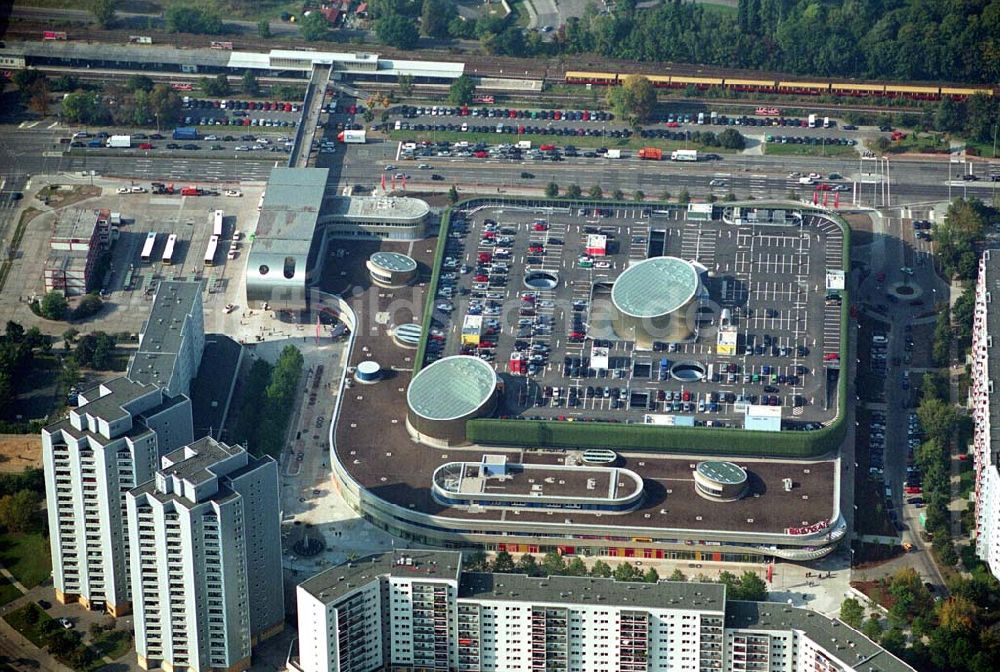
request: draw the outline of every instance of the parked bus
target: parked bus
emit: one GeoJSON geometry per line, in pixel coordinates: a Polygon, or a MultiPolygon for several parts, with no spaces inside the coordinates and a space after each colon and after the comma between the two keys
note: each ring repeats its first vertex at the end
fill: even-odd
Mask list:
{"type": "Polygon", "coordinates": [[[175,245],[177,237],[176,234],[170,234],[167,241],[165,249],[162,256],[162,263],[165,265],[172,265],[175,245]]]}
{"type": "Polygon", "coordinates": [[[140,260],[143,263],[150,263],[157,236],[157,232],[151,232],[147,234],[147,238],[141,251],[140,260]]]}
{"type": "Polygon", "coordinates": [[[215,235],[211,236],[205,255],[204,260],[205,266],[213,266],[217,250],[219,237],[215,235]]]}
{"type": "Polygon", "coordinates": [[[215,210],[213,218],[213,236],[221,237],[223,233],[224,210],[215,210]]]}

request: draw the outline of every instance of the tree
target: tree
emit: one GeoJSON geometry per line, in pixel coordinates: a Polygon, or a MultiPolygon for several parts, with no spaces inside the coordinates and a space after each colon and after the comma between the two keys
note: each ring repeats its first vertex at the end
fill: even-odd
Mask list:
{"type": "Polygon", "coordinates": [[[670,191],[668,190],[663,190],[660,195],[659,200],[664,201],[668,201],[670,200],[672,196],[670,191]]]}
{"type": "Polygon", "coordinates": [[[499,551],[494,560],[492,570],[495,573],[513,573],[515,570],[515,565],[512,556],[506,551],[499,551]]]}
{"type": "Polygon", "coordinates": [[[42,317],[51,320],[61,320],[65,317],[68,307],[68,303],[62,292],[53,290],[47,293],[43,298],[41,302],[40,309],[42,317]]]}
{"type": "Polygon", "coordinates": [[[592,199],[603,199],[603,191],[599,185],[593,185],[588,192],[588,196],[592,199]]]}
{"type": "Polygon", "coordinates": [[[448,28],[451,17],[455,15],[454,7],[445,0],[423,0],[421,16],[421,32],[425,35],[437,38],[443,38],[448,37],[448,28]]]}
{"type": "Polygon", "coordinates": [[[586,576],[588,572],[587,568],[583,560],[579,557],[574,557],[566,566],[564,573],[569,576],[586,576]]]}
{"type": "Polygon", "coordinates": [[[611,568],[607,563],[602,560],[597,560],[592,567],[590,572],[591,576],[603,578],[610,578],[612,574],[611,568]]]}
{"type": "Polygon", "coordinates": [[[460,16],[455,16],[448,22],[448,33],[450,37],[458,39],[475,39],[477,32],[477,23],[475,19],[466,19],[460,16]]]}
{"type": "Polygon", "coordinates": [[[566,564],[562,556],[557,551],[550,551],[545,554],[542,563],[542,569],[545,574],[552,576],[564,574],[566,570],[566,564]]]}
{"type": "Polygon", "coordinates": [[[49,88],[46,80],[39,80],[31,86],[29,90],[30,96],[28,103],[28,108],[32,111],[41,116],[47,116],[49,109],[49,88]]]}
{"type": "Polygon", "coordinates": [[[299,27],[300,36],[307,41],[318,41],[326,38],[329,28],[329,23],[323,14],[315,10],[302,18],[299,27]]]}
{"type": "Polygon", "coordinates": [[[580,186],[574,183],[569,185],[566,190],[566,197],[572,199],[578,199],[581,197],[582,193],[580,186]]]}
{"type": "Polygon", "coordinates": [[[71,74],[64,74],[52,81],[51,88],[53,91],[68,92],[72,92],[78,89],[80,86],[79,78],[75,75],[71,74]]]}
{"type": "Polygon", "coordinates": [[[459,199],[459,194],[456,185],[452,184],[448,192],[448,199],[451,204],[456,203],[459,199]]]}
{"type": "Polygon", "coordinates": [[[225,74],[219,73],[214,79],[205,77],[200,79],[198,83],[200,87],[206,95],[213,97],[223,97],[229,95],[231,90],[228,78],[225,74]]]}
{"type": "Polygon", "coordinates": [[[677,567],[671,574],[668,579],[669,581],[682,582],[688,581],[686,575],[677,567]]]}
{"type": "Polygon", "coordinates": [[[64,343],[64,348],[68,351],[73,343],[80,332],[76,328],[70,327],[63,332],[62,336],[64,343]]]}
{"type": "Polygon", "coordinates": [[[840,610],[840,620],[856,629],[861,629],[864,618],[864,608],[858,600],[854,598],[845,598],[842,602],[840,610]]]}
{"type": "Polygon", "coordinates": [[[241,86],[243,93],[255,96],[260,92],[259,84],[256,76],[252,71],[248,69],[243,74],[241,82],[241,86]]]}
{"type": "Polygon", "coordinates": [[[270,27],[270,22],[266,19],[262,19],[257,23],[258,36],[263,39],[269,39],[272,35],[270,27]]]}
{"type": "Polygon", "coordinates": [[[625,199],[625,193],[620,189],[615,189],[612,194],[612,200],[621,201],[625,199]]]}
{"type": "Polygon", "coordinates": [[[864,622],[861,629],[863,634],[874,642],[880,641],[882,633],[882,628],[878,614],[874,612],[870,614],[870,618],[864,622]]]}
{"type": "Polygon", "coordinates": [[[687,189],[683,189],[678,196],[678,204],[688,204],[691,199],[690,194],[687,189]]]}
{"type": "Polygon", "coordinates": [[[723,202],[734,202],[738,199],[737,198],[734,192],[730,191],[722,198],[723,202]]]}
{"type": "Polygon", "coordinates": [[[478,548],[463,559],[463,568],[468,571],[488,571],[488,562],[487,557],[484,551],[478,548]]]}
{"type": "Polygon", "coordinates": [[[133,92],[140,90],[151,92],[155,86],[155,82],[149,76],[139,74],[129,76],[125,85],[126,90],[133,92]]]}
{"type": "Polygon", "coordinates": [[[150,108],[158,123],[168,125],[174,123],[182,118],[182,101],[181,96],[168,85],[164,83],[156,84],[149,97],[150,108]]]}
{"type": "Polygon", "coordinates": [[[471,77],[463,74],[453,82],[449,90],[449,102],[454,105],[467,105],[472,101],[475,91],[475,85],[471,77]]]}
{"type": "Polygon", "coordinates": [[[0,524],[10,532],[19,533],[27,532],[32,530],[37,517],[39,500],[37,494],[29,490],[21,490],[13,494],[0,497],[0,524]]]}
{"type": "Polygon", "coordinates": [[[88,293],[82,298],[73,312],[73,320],[81,320],[96,314],[103,308],[103,302],[99,295],[95,293],[88,293]]]}
{"type": "Polygon", "coordinates": [[[633,200],[640,202],[644,201],[646,196],[644,191],[637,189],[633,195],[633,200]]]}
{"type": "Polygon", "coordinates": [[[531,553],[524,553],[516,564],[516,570],[530,576],[537,576],[539,573],[539,567],[535,558],[531,553]]]}
{"type": "Polygon", "coordinates": [[[917,414],[921,424],[928,437],[938,440],[943,443],[949,442],[958,422],[958,415],[955,409],[948,403],[939,398],[923,398],[917,409],[917,414]]]}
{"type": "Polygon", "coordinates": [[[628,562],[622,562],[613,570],[613,578],[617,581],[636,581],[639,577],[639,573],[635,566],[628,562]]]}
{"type": "Polygon", "coordinates": [[[91,0],[91,11],[98,24],[103,28],[109,27],[113,21],[115,14],[115,0],[91,0]]]}
{"type": "Polygon", "coordinates": [[[645,122],[652,118],[656,104],[656,91],[652,84],[647,77],[640,75],[627,76],[621,86],[608,88],[607,101],[618,115],[630,121],[645,122]]]}
{"type": "Polygon", "coordinates": [[[978,609],[972,601],[961,595],[955,595],[940,603],[938,607],[938,618],[941,627],[957,634],[963,634],[970,633],[975,627],[978,615],[978,609]]]}
{"type": "Polygon", "coordinates": [[[745,148],[745,137],[738,131],[731,128],[727,128],[717,135],[718,144],[727,149],[741,150],[745,148]]]}
{"type": "Polygon", "coordinates": [[[60,386],[67,391],[79,382],[80,378],[80,373],[79,366],[74,358],[66,358],[63,363],[59,378],[60,386]]]}
{"type": "Polygon", "coordinates": [[[558,197],[559,193],[559,188],[558,184],[553,181],[547,184],[545,190],[545,194],[546,198],[554,198],[558,197]]]}
{"type": "Polygon", "coordinates": [[[643,574],[643,581],[647,583],[655,583],[659,582],[660,578],[658,573],[652,566],[643,574]]]}
{"type": "Polygon", "coordinates": [[[197,34],[218,34],[222,32],[222,21],[214,10],[181,4],[171,4],[166,10],[164,16],[168,32],[181,32],[197,34]]]}
{"type": "Polygon", "coordinates": [[[885,649],[897,654],[905,648],[906,638],[901,629],[894,627],[887,630],[882,634],[880,642],[885,649]]]}
{"type": "Polygon", "coordinates": [[[413,91],[413,77],[410,75],[401,75],[397,77],[397,85],[400,95],[407,97],[411,95],[413,91]]]}
{"type": "Polygon", "coordinates": [[[12,81],[20,92],[27,92],[37,81],[47,80],[46,76],[40,71],[32,69],[16,70],[12,76],[12,81]]]}
{"type": "Polygon", "coordinates": [[[394,14],[378,19],[375,23],[375,31],[380,42],[404,50],[411,50],[415,48],[419,40],[419,34],[413,20],[398,14],[394,14]]]}

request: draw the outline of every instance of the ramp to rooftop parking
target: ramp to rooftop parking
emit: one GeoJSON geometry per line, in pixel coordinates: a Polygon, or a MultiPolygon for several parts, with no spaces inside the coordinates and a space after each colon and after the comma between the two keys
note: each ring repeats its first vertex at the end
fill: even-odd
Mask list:
{"type": "Polygon", "coordinates": [[[306,93],[303,105],[303,115],[297,130],[292,150],[289,157],[288,167],[303,168],[307,166],[321,111],[325,96],[325,92],[331,78],[332,66],[328,64],[316,64],[313,68],[311,78],[306,93]]]}

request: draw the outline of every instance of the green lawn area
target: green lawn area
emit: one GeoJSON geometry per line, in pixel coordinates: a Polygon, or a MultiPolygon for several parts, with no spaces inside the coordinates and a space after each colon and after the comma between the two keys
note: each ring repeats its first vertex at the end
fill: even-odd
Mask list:
{"type": "Polygon", "coordinates": [[[133,643],[133,638],[128,630],[115,629],[117,630],[103,632],[91,642],[91,648],[97,652],[99,657],[107,657],[112,660],[116,660],[123,656],[131,650],[133,643]]]}
{"type": "Polygon", "coordinates": [[[5,605],[21,596],[21,592],[5,577],[0,577],[0,605],[5,605]]]}
{"type": "Polygon", "coordinates": [[[531,140],[533,147],[549,143],[560,146],[571,145],[580,149],[586,149],[602,147],[638,150],[643,147],[655,147],[668,151],[679,149],[693,149],[704,152],[722,154],[731,154],[736,151],[718,147],[709,147],[677,140],[670,140],[633,137],[629,139],[607,137],[539,135],[520,135],[489,133],[473,133],[457,131],[434,131],[395,130],[387,132],[387,138],[392,141],[429,141],[434,142],[445,141],[451,143],[461,142],[494,144],[515,143],[520,140],[531,140]]]}
{"type": "Polygon", "coordinates": [[[902,140],[893,142],[888,151],[891,153],[905,153],[909,152],[918,153],[934,153],[945,154],[949,153],[950,143],[942,134],[918,133],[911,132],[902,140]]]}
{"type": "Polygon", "coordinates": [[[34,603],[29,603],[23,607],[4,616],[4,620],[13,627],[30,641],[40,648],[45,648],[43,631],[45,623],[53,619],[34,603]],[[28,611],[36,612],[38,618],[33,622],[29,622],[28,611]]]}
{"type": "MultiPolygon", "coordinates": [[[[994,151],[994,145],[992,141],[987,142],[967,141],[966,142],[967,153],[986,158],[994,158],[998,155],[994,151]]],[[[998,144],[996,148],[1000,148],[1000,144],[998,144]]]]}
{"type": "Polygon", "coordinates": [[[836,157],[857,156],[857,147],[837,145],[818,145],[796,144],[765,143],[764,148],[765,154],[773,156],[817,156],[836,157]]]}
{"type": "Polygon", "coordinates": [[[33,588],[49,578],[51,571],[50,546],[48,541],[41,533],[23,534],[4,533],[0,537],[0,563],[5,567],[27,588],[33,588]]]}

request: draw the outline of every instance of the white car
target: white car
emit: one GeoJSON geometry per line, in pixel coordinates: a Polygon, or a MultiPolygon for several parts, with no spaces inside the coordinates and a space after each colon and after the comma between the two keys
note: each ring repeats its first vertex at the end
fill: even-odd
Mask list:
{"type": "Polygon", "coordinates": [[[822,176],[818,173],[812,172],[813,173],[809,173],[808,177],[812,179],[817,180],[821,179],[822,176]]]}
{"type": "Polygon", "coordinates": [[[224,192],[226,196],[231,197],[242,197],[242,192],[238,190],[233,190],[231,189],[224,192]]]}
{"type": "Polygon", "coordinates": [[[726,182],[725,180],[721,179],[714,179],[710,181],[709,186],[715,187],[718,186],[725,186],[726,182]]]}
{"type": "Polygon", "coordinates": [[[607,261],[596,261],[594,267],[600,269],[607,269],[611,268],[611,263],[607,261]]]}
{"type": "Polygon", "coordinates": [[[139,186],[133,186],[129,189],[131,193],[145,193],[146,191],[145,187],[139,186]]]}
{"type": "Polygon", "coordinates": [[[127,194],[131,193],[131,191],[130,187],[125,186],[117,188],[117,193],[120,194],[127,194]]]}

